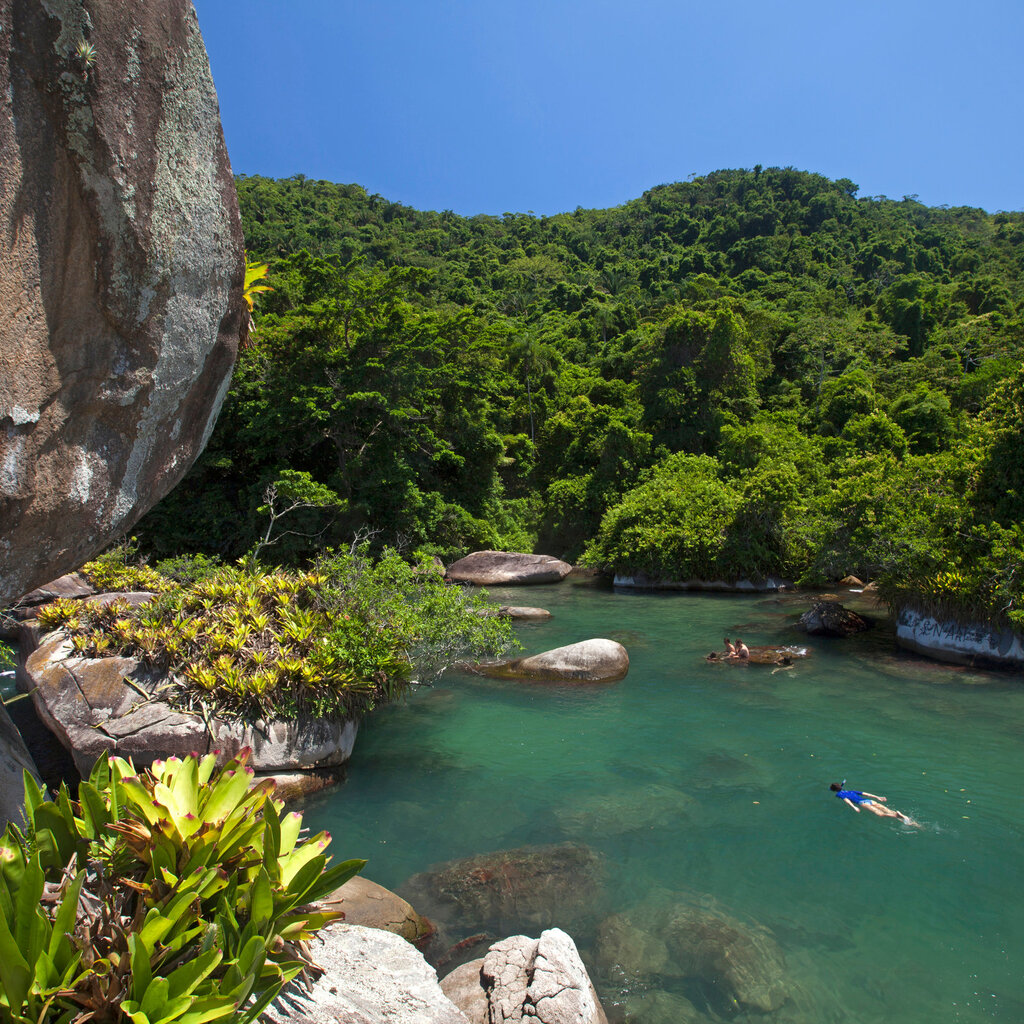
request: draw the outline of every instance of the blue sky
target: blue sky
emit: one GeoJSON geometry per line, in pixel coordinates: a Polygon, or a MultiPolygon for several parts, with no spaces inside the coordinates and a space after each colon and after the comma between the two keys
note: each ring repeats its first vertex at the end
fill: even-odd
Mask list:
{"type": "Polygon", "coordinates": [[[990,210],[1024,210],[1024,0],[840,2],[812,0],[587,0],[253,0],[243,5],[217,0],[195,0],[216,83],[229,152],[236,172],[357,182],[372,192],[423,209],[450,209],[462,214],[534,211],[538,214],[619,205],[655,185],[722,168],[789,165],[858,182],[861,195],[917,196],[928,205],[973,205],[990,210]]]}

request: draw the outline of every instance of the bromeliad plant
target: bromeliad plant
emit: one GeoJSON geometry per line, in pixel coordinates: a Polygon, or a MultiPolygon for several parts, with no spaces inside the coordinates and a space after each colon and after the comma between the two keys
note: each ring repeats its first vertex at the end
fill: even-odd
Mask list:
{"type": "Polygon", "coordinates": [[[145,667],[170,676],[174,683],[166,696],[186,711],[250,719],[357,716],[400,697],[414,676],[426,682],[457,660],[501,654],[513,641],[508,623],[482,614],[484,599],[445,585],[441,573],[428,565],[410,566],[392,551],[375,563],[359,552],[324,555],[309,572],[266,571],[247,558],[235,566],[223,566],[186,586],[167,583],[150,603],[133,608],[123,599],[101,606],[90,601],[56,600],[38,612],[38,622],[45,630],[66,629],[76,654],[90,658],[121,655],[138,659],[145,667]]]}
{"type": "Polygon", "coordinates": [[[7,1024],[76,1024],[129,1020],[134,1024],[199,1024],[228,1018],[251,1024],[287,982],[308,964],[303,942],[338,916],[306,906],[344,883],[366,864],[355,859],[327,868],[328,833],[301,839],[301,815],[282,815],[283,802],[273,799],[273,781],[254,782],[245,751],[218,771],[214,756],[171,758],[139,773],[122,758],[101,759],[73,802],[63,785],[52,803],[27,773],[24,829],[11,825],[0,841],[0,1022],[7,1024]]]}

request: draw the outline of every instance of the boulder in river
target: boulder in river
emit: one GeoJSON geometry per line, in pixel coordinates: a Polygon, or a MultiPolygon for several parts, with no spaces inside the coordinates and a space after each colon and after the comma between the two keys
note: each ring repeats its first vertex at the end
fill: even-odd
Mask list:
{"type": "Polygon", "coordinates": [[[680,976],[699,980],[714,996],[711,1001],[721,1009],[761,1013],[777,1011],[788,998],[783,954],[771,933],[763,927],[743,923],[717,908],[699,902],[674,906],[660,934],[664,937],[674,969],[680,976]]]}
{"type": "Polygon", "coordinates": [[[839,637],[847,637],[871,628],[871,623],[856,613],[846,608],[836,600],[821,599],[814,602],[811,608],[800,617],[799,625],[811,635],[839,637]]]}
{"type": "MultiPolygon", "coordinates": [[[[479,966],[480,984],[486,995],[489,1013],[480,1023],[523,1021],[535,1021],[539,1024],[608,1024],[606,1016],[572,938],[559,928],[545,930],[537,940],[520,934],[493,944],[479,966]]],[[[478,1000],[468,1004],[479,1006],[478,1000]]]]}
{"type": "Polygon", "coordinates": [[[347,923],[386,930],[400,936],[410,943],[417,944],[429,936],[434,929],[430,922],[417,913],[406,900],[382,886],[358,874],[329,895],[318,902],[325,910],[342,912],[347,923]]]}
{"type": "Polygon", "coordinates": [[[596,957],[601,978],[614,985],[625,985],[633,989],[648,987],[658,977],[686,980],[706,996],[707,1009],[715,1013],[772,1013],[789,998],[783,953],[771,933],[760,925],[739,921],[707,896],[662,893],[656,901],[652,899],[605,919],[598,929],[596,957]]]}
{"type": "Polygon", "coordinates": [[[583,844],[563,844],[498,851],[443,863],[410,878],[398,891],[437,926],[444,925],[462,937],[476,933],[506,934],[511,931],[543,929],[557,925],[572,928],[590,921],[604,895],[605,865],[601,856],[583,844]]]}
{"type": "Polygon", "coordinates": [[[235,187],[221,128],[217,98],[194,7],[186,0],[123,3],[66,1],[0,3],[0,223],[5,249],[0,269],[0,607],[85,561],[127,530],[180,480],[206,444],[229,384],[243,317],[244,251],[235,187]]]}
{"type": "Polygon", "coordinates": [[[557,809],[555,815],[561,827],[568,835],[583,838],[593,838],[616,835],[659,827],[686,817],[693,809],[696,802],[690,795],[674,787],[658,784],[633,786],[580,798],[557,809]]]}
{"type": "Polygon", "coordinates": [[[571,565],[552,556],[487,550],[473,553],[453,563],[447,570],[446,578],[449,582],[485,586],[542,584],[559,582],[572,570],[571,565]]]}
{"type": "Polygon", "coordinates": [[[474,671],[490,677],[566,684],[597,682],[612,682],[620,680],[627,675],[629,667],[628,653],[622,645],[609,639],[596,638],[550,650],[539,654],[494,664],[481,664],[473,666],[474,671]]]}

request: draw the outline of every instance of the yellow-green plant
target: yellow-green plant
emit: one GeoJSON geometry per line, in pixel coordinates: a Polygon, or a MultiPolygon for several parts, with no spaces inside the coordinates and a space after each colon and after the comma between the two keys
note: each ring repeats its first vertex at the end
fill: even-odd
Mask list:
{"type": "Polygon", "coordinates": [[[304,964],[300,943],[337,916],[307,907],[358,873],[365,861],[352,860],[327,868],[328,833],[301,840],[301,815],[284,813],[271,781],[255,782],[244,751],[218,771],[215,756],[170,758],[141,773],[122,758],[100,759],[74,802],[63,785],[52,802],[26,773],[25,829],[9,826],[0,843],[0,1021],[11,1024],[71,1024],[127,1018],[135,1024],[200,1024],[229,1017],[250,1024],[304,964]]]}

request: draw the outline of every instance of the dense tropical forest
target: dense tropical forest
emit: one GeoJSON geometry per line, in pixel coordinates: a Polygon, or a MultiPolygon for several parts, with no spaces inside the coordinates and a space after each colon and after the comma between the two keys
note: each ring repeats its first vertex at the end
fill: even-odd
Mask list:
{"type": "Polygon", "coordinates": [[[210,445],[183,483],[139,524],[139,542],[156,558],[191,550],[233,559],[261,545],[262,557],[292,564],[358,536],[376,546],[449,558],[480,548],[539,550],[603,569],[674,578],[737,578],[779,574],[805,584],[824,584],[848,574],[878,581],[887,597],[946,614],[1021,625],[1024,539],[1024,214],[923,206],[914,198],[858,197],[855,183],[787,169],[754,167],[661,186],[616,209],[474,217],[417,211],[348,184],[241,176],[238,187],[249,258],[270,264],[253,325],[210,445]]]}

